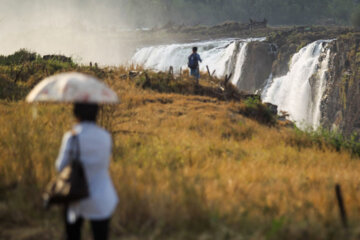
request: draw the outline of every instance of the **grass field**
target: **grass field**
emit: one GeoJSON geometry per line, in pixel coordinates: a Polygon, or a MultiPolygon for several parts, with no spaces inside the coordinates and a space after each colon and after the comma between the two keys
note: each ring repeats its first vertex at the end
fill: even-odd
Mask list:
{"type": "MultiPolygon", "coordinates": [[[[274,121],[262,105],[251,100],[235,101],[225,101],[197,89],[188,78],[161,80],[165,77],[155,73],[148,73],[157,87],[145,87],[143,74],[133,79],[125,77],[129,69],[119,68],[95,72],[86,68],[75,68],[77,70],[101,76],[120,96],[121,104],[104,107],[98,122],[112,133],[114,146],[111,173],[121,202],[112,220],[112,239],[313,239],[358,239],[360,235],[360,162],[358,156],[341,145],[336,147],[324,138],[311,135],[274,121]],[[334,189],[336,182],[341,184],[349,217],[349,231],[342,229],[336,202],[334,189]]],[[[58,152],[62,136],[74,123],[70,105],[56,105],[48,104],[30,105],[20,100],[1,100],[0,108],[0,239],[61,239],[62,233],[60,209],[42,210],[41,193],[45,185],[54,175],[54,162],[58,152]]],[[[204,87],[214,85],[204,80],[200,83],[204,87]]],[[[89,239],[88,232],[85,239],[89,239]]]]}

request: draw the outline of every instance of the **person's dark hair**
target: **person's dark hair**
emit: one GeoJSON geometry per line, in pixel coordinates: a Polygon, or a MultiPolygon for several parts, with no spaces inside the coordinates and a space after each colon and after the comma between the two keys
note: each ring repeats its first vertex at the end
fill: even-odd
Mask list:
{"type": "Polygon", "coordinates": [[[193,50],[192,48],[193,52],[197,52],[198,48],[197,47],[193,47],[193,50]]]}
{"type": "Polygon", "coordinates": [[[99,106],[97,104],[79,103],[75,103],[74,106],[73,112],[76,118],[80,121],[87,121],[96,122],[99,106]]]}

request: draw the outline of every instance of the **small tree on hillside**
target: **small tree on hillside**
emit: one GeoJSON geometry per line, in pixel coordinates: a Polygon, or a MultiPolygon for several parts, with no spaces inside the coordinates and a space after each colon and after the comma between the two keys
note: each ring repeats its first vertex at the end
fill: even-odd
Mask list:
{"type": "Polygon", "coordinates": [[[360,28],[360,6],[356,8],[353,13],[351,17],[352,25],[356,28],[360,28]]]}

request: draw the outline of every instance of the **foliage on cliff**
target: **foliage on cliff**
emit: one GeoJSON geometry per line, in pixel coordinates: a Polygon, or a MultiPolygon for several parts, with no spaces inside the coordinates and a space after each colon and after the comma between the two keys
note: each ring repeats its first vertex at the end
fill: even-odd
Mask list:
{"type": "Polygon", "coordinates": [[[153,24],[154,25],[161,23],[163,24],[170,21],[177,23],[192,24],[213,24],[230,20],[247,22],[249,18],[261,20],[266,17],[271,24],[280,24],[284,25],[301,24],[350,24],[350,19],[353,9],[358,5],[358,1],[348,0],[200,0],[131,0],[123,3],[123,7],[127,14],[128,19],[136,25],[141,26],[153,24]]]}
{"type": "Polygon", "coordinates": [[[360,7],[358,6],[353,12],[352,16],[351,17],[351,21],[353,26],[357,28],[360,28],[360,7]]]}

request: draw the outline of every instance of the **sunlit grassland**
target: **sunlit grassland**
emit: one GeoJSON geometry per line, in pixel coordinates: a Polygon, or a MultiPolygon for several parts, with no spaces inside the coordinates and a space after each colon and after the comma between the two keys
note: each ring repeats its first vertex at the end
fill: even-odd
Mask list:
{"type": "MultiPolygon", "coordinates": [[[[117,91],[121,99],[121,104],[104,107],[98,122],[113,134],[113,154],[111,172],[120,200],[119,206],[112,220],[112,239],[283,239],[343,239],[346,233],[341,227],[335,200],[334,185],[341,183],[350,220],[349,239],[356,239],[360,230],[359,159],[344,150],[339,151],[325,144],[315,144],[311,138],[299,133],[292,128],[265,124],[244,116],[239,112],[248,106],[243,102],[221,101],[217,99],[194,94],[190,80],[186,77],[182,80],[189,83],[189,93],[185,95],[158,92],[137,86],[138,79],[121,79],[128,70],[122,68],[107,70],[112,72],[105,75],[105,81],[117,91]]],[[[45,185],[55,175],[54,164],[63,134],[74,124],[70,105],[39,104],[30,105],[21,101],[1,101],[0,109],[0,239],[60,239],[62,231],[60,212],[57,208],[45,213],[41,207],[41,193],[45,185]]]]}

